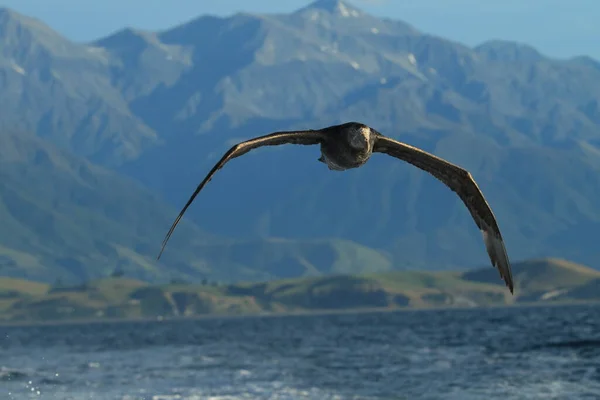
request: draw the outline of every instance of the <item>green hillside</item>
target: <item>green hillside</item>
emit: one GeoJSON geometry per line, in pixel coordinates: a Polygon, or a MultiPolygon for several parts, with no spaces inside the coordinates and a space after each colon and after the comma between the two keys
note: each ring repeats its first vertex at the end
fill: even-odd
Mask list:
{"type": "Polygon", "coordinates": [[[193,317],[209,315],[240,315],[268,313],[331,311],[374,309],[388,310],[439,307],[472,307],[574,301],[599,301],[600,297],[591,287],[597,288],[600,281],[600,272],[584,266],[561,260],[548,259],[528,261],[515,264],[516,282],[515,296],[511,296],[491,268],[484,268],[472,271],[452,271],[436,272],[402,271],[354,275],[334,275],[279,280],[260,283],[233,284],[229,285],[175,283],[160,285],[154,285],[127,278],[107,278],[76,286],[51,286],[0,278],[0,319],[8,321],[42,321],[119,318],[193,317]]]}

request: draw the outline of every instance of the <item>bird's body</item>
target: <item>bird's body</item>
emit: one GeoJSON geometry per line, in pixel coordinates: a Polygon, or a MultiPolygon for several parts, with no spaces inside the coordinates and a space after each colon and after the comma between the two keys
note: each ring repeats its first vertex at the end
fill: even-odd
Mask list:
{"type": "Polygon", "coordinates": [[[330,170],[343,171],[348,169],[357,168],[365,164],[372,154],[375,137],[370,128],[364,125],[355,123],[346,123],[346,124],[330,127],[323,130],[325,134],[325,138],[321,144],[321,156],[320,161],[328,165],[330,170]]]}
{"type": "Polygon", "coordinates": [[[498,270],[510,291],[513,292],[513,283],[510,265],[502,237],[491,209],[470,173],[458,166],[424,151],[387,137],[366,125],[354,121],[338,125],[332,126],[317,130],[291,131],[276,132],[268,135],[257,137],[233,146],[212,169],[196,189],[172,225],[163,242],[159,258],[176,226],[187,209],[204,186],[212,179],[213,175],[229,161],[259,147],[286,144],[321,145],[321,156],[318,161],[325,163],[330,170],[341,171],[360,167],[365,164],[374,153],[384,153],[409,163],[429,173],[445,184],[458,195],[466,206],[483,235],[485,246],[492,263],[498,270]]]}

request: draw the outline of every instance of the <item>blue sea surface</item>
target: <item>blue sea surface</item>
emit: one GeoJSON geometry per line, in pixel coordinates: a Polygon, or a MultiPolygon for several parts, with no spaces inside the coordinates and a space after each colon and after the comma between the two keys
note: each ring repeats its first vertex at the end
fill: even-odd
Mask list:
{"type": "Polygon", "coordinates": [[[0,327],[0,399],[90,399],[131,400],[202,399],[219,400],[232,399],[460,399],[600,399],[600,306],[585,306],[569,306],[417,311],[300,316],[231,318],[170,321],[0,327]]]}

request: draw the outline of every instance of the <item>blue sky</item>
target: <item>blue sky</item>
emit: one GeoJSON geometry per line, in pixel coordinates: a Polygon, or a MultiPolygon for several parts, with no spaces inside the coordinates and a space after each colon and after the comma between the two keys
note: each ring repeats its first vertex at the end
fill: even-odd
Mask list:
{"type": "MultiPolygon", "coordinates": [[[[513,40],[530,44],[546,54],[555,57],[566,57],[585,54],[600,60],[600,24],[596,22],[600,14],[600,0],[364,0],[351,0],[347,1],[372,14],[403,20],[426,32],[435,34],[470,45],[474,45],[489,39],[502,39],[513,40]]],[[[0,0],[0,4],[25,14],[39,18],[61,33],[76,41],[87,41],[101,37],[126,26],[151,30],[167,28],[203,14],[227,15],[238,11],[257,12],[289,12],[309,4],[309,0],[79,0],[0,0]]]]}

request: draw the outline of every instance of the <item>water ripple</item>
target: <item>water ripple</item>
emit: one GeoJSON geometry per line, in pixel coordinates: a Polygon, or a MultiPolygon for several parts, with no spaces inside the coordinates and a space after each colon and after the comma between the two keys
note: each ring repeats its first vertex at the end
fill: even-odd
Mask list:
{"type": "Polygon", "coordinates": [[[456,399],[600,399],[600,308],[595,306],[503,308],[471,310],[440,310],[434,311],[227,319],[184,321],[20,327],[1,327],[0,384],[4,393],[10,392],[9,399],[134,399],[138,400],[195,399],[456,399]]]}

